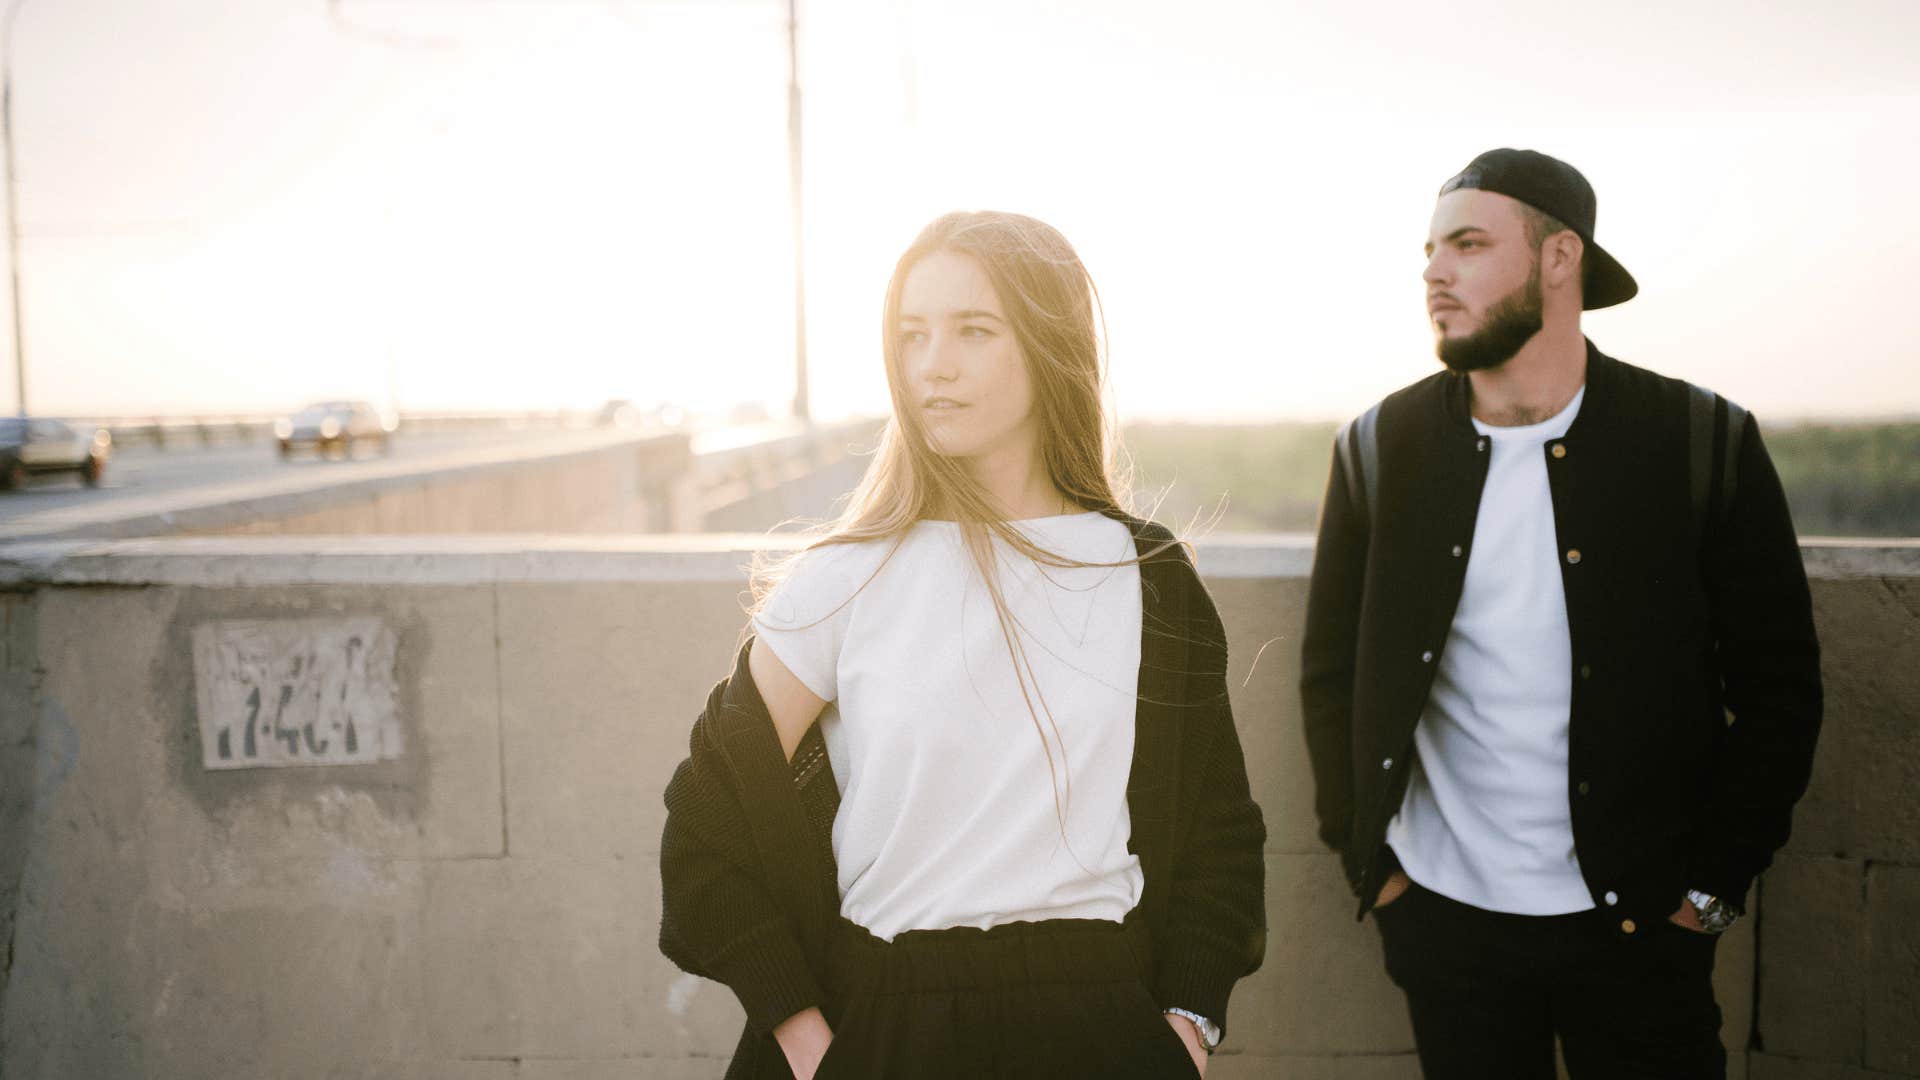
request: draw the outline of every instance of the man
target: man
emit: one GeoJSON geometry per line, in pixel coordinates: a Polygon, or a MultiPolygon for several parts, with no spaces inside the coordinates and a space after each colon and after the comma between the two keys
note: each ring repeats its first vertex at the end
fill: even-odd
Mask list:
{"type": "Polygon", "coordinates": [[[1808,589],[1784,497],[1756,426],[1744,411],[1707,392],[1605,356],[1581,334],[1581,312],[1633,298],[1636,282],[1594,239],[1595,194],[1578,170],[1540,153],[1502,149],[1480,155],[1441,188],[1427,241],[1427,304],[1443,371],[1390,396],[1341,431],[1320,522],[1303,649],[1302,700],[1322,839],[1340,851],[1362,915],[1374,911],[1390,975],[1405,993],[1427,1077],[1552,1078],[1556,1035],[1573,1077],[1724,1077],[1725,1059],[1710,979],[1716,939],[1740,914],[1751,883],[1788,835],[1791,808],[1806,786],[1823,704],[1808,589]]]}

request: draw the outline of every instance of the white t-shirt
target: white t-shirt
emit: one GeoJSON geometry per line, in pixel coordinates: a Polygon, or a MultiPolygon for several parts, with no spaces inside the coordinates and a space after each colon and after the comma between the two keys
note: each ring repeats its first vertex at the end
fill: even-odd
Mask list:
{"type": "Polygon", "coordinates": [[[1575,854],[1568,791],[1568,739],[1572,686],[1570,635],[1545,455],[1547,443],[1567,433],[1585,396],[1583,386],[1566,408],[1549,420],[1520,428],[1474,424],[1491,441],[1489,471],[1480,501],[1464,586],[1425,710],[1415,730],[1416,761],[1402,805],[1386,836],[1410,878],[1435,892],[1489,911],[1552,916],[1594,907],[1575,854]]]}
{"type": "MultiPolygon", "coordinates": [[[[903,931],[1065,918],[1122,920],[1138,901],[1144,884],[1138,859],[1126,850],[1131,828],[1125,794],[1134,742],[1142,612],[1138,566],[1071,568],[1043,567],[996,539],[1000,587],[1033,674],[1031,714],[991,599],[954,522],[924,521],[912,526],[889,559],[890,541],[828,546],[807,552],[754,619],[758,639],[828,706],[821,725],[842,800],[832,833],[843,915],[886,941],[903,931]]],[[[1131,534],[1122,523],[1092,512],[1016,522],[1044,550],[1082,561],[1111,562],[1136,556],[1131,534]]]]}

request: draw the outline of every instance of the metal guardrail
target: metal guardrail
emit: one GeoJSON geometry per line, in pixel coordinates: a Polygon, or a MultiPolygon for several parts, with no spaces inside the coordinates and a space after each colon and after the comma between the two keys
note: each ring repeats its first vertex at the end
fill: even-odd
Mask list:
{"type": "MultiPolygon", "coordinates": [[[[158,449],[236,445],[272,442],[274,421],[282,414],[230,414],[187,417],[171,416],[139,417],[60,417],[74,427],[108,430],[115,447],[146,446],[158,449]]],[[[399,432],[434,432],[487,429],[520,430],[589,428],[598,425],[598,410],[548,410],[504,413],[439,411],[403,412],[398,415],[399,432]]]]}

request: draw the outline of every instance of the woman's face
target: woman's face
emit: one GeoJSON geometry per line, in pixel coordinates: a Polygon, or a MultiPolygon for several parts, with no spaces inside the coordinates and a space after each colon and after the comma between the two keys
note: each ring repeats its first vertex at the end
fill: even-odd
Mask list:
{"type": "Polygon", "coordinates": [[[916,409],[934,451],[948,456],[978,459],[1035,454],[1037,419],[1034,415],[1032,386],[1025,359],[990,280],[974,257],[952,252],[936,252],[917,261],[904,280],[896,328],[902,376],[911,407],[916,409]]]}

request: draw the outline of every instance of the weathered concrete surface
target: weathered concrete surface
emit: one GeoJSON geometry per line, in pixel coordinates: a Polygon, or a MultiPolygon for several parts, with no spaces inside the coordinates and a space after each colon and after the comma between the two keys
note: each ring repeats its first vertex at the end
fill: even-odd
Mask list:
{"type": "Polygon", "coordinates": [[[517,646],[503,652],[500,691],[508,774],[514,779],[508,819],[514,854],[616,855],[634,861],[657,858],[666,811],[660,795],[687,749],[688,733],[713,683],[731,673],[734,646],[744,624],[740,582],[502,585],[499,590],[501,636],[517,646]]]}
{"type": "Polygon", "coordinates": [[[1859,577],[1821,581],[1814,591],[1816,621],[1822,638],[1827,711],[1809,791],[1797,811],[1787,851],[1795,854],[1920,864],[1920,740],[1912,736],[1920,726],[1920,572],[1910,577],[1859,577]]]}
{"type": "Polygon", "coordinates": [[[1827,712],[1809,792],[1796,811],[1793,836],[1760,887],[1766,910],[1760,920],[1759,1019],[1754,1076],[1852,1076],[1851,1069],[1874,1070],[1860,1075],[1920,1075],[1920,939],[1914,934],[1920,919],[1920,676],[1920,575],[1889,564],[1877,575],[1858,563],[1865,548],[1850,546],[1826,553],[1841,573],[1814,583],[1815,612],[1822,639],[1827,712]]]}
{"type": "Polygon", "coordinates": [[[1807,1061],[1756,1051],[1751,1054],[1749,1077],[1753,1080],[1889,1080],[1896,1077],[1909,1077],[1911,1073],[1891,1073],[1824,1062],[1807,1061]]]}
{"type": "Polygon", "coordinates": [[[33,833],[32,822],[36,781],[40,772],[37,750],[35,697],[38,689],[35,669],[39,659],[34,617],[35,597],[29,594],[0,592],[0,973],[11,969],[18,892],[33,833]]]}
{"type": "Polygon", "coordinates": [[[813,522],[829,516],[837,500],[852,490],[859,482],[869,463],[868,457],[846,457],[783,479],[776,470],[769,469],[764,480],[716,492],[709,496],[710,500],[730,496],[733,501],[718,502],[700,515],[704,528],[715,531],[752,531],[768,529],[789,521],[813,522]]]}
{"type": "MultiPolygon", "coordinates": [[[[747,551],[735,540],[467,538],[423,540],[180,539],[0,552],[1,737],[30,744],[40,782],[23,792],[17,753],[0,762],[0,807],[16,824],[0,848],[19,852],[13,957],[0,1022],[0,1073],[36,1077],[204,1076],[553,1078],[718,1077],[741,1017],[726,989],[679,973],[656,952],[660,795],[708,688],[731,668],[747,551]],[[203,772],[192,710],[191,628],[209,619],[375,614],[396,629],[409,758],[377,766],[203,772]]],[[[1760,910],[1721,946],[1718,982],[1736,1079],[1755,1040],[1754,1076],[1912,1075],[1919,896],[1905,835],[1881,819],[1910,809],[1897,792],[1861,792],[1834,759],[1898,784],[1920,738],[1910,717],[1916,618],[1907,577],[1873,578],[1850,551],[1847,574],[1815,582],[1827,651],[1834,734],[1865,732],[1861,746],[1828,744],[1792,850],[1759,890],[1760,910]],[[1760,1025],[1750,1022],[1758,925],[1760,1025]]],[[[1225,538],[1202,546],[1201,561],[1231,636],[1231,689],[1255,791],[1267,814],[1270,948],[1263,970],[1239,987],[1216,1077],[1416,1077],[1404,1004],[1381,970],[1374,926],[1357,922],[1334,859],[1315,839],[1295,688],[1306,549],[1296,540],[1225,538]]]]}
{"type": "Polygon", "coordinates": [[[6,990],[4,1073],[19,1076],[267,1075],[297,1062],[418,1057],[423,859],[499,858],[503,839],[491,597],[487,590],[416,590],[406,596],[372,589],[230,591],[117,587],[44,593],[36,622],[45,672],[36,703],[40,772],[14,930],[14,962],[6,990]],[[202,772],[192,709],[191,627],[202,620],[247,615],[376,614],[397,628],[411,753],[401,762],[343,768],[202,772]]]}
{"type": "Polygon", "coordinates": [[[1920,920],[1920,867],[1873,865],[1868,868],[1867,907],[1867,937],[1870,943],[1864,1064],[1872,1069],[1907,1074],[1920,1073],[1920,920]]]}

